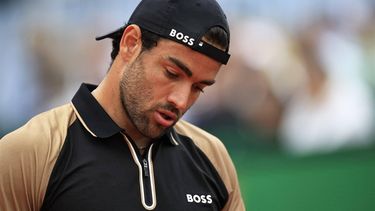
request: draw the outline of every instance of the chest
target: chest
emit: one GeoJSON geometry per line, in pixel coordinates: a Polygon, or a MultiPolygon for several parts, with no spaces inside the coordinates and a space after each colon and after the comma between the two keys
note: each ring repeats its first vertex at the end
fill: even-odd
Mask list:
{"type": "Polygon", "coordinates": [[[183,145],[173,146],[163,142],[151,146],[142,157],[131,144],[126,144],[119,135],[103,142],[91,142],[87,140],[68,137],[61,152],[51,175],[43,205],[43,210],[150,210],[203,210],[219,210],[226,202],[226,190],[219,176],[207,158],[203,156],[199,150],[192,148],[190,150],[183,145]]]}

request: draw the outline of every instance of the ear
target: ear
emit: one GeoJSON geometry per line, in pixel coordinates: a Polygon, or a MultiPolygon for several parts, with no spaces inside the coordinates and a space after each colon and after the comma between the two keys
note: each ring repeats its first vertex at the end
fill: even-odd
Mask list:
{"type": "Polygon", "coordinates": [[[122,59],[126,62],[130,62],[134,60],[140,54],[142,49],[141,32],[140,27],[134,24],[127,26],[123,33],[120,43],[120,46],[119,53],[122,59]]]}

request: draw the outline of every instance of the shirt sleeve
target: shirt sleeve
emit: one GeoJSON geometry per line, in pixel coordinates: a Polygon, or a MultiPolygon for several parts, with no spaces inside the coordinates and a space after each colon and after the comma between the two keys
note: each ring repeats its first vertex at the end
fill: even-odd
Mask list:
{"type": "Polygon", "coordinates": [[[66,134],[67,122],[72,121],[72,118],[60,117],[61,111],[67,111],[67,107],[64,109],[60,108],[37,116],[32,119],[22,127],[7,135],[0,139],[0,211],[38,211],[42,205],[44,197],[47,187],[49,178],[63,144],[66,134]],[[57,121],[57,117],[62,121],[57,121]]]}
{"type": "Polygon", "coordinates": [[[226,178],[224,182],[226,184],[228,191],[228,200],[224,208],[223,207],[223,211],[244,211],[246,210],[244,204],[241,194],[238,178],[235,167],[226,149],[224,148],[222,152],[223,156],[228,158],[223,161],[227,171],[219,173],[223,177],[227,177],[226,178]],[[223,174],[226,174],[226,176],[223,176],[223,174]]]}
{"type": "Polygon", "coordinates": [[[0,140],[0,210],[37,210],[40,206],[43,195],[41,191],[41,182],[40,178],[44,172],[39,172],[42,168],[39,166],[46,162],[42,157],[43,153],[38,150],[36,145],[33,141],[36,137],[25,131],[28,128],[21,128],[6,136],[0,140]]]}
{"type": "Polygon", "coordinates": [[[217,140],[214,145],[209,148],[210,152],[208,155],[211,161],[216,168],[224,183],[227,189],[228,193],[228,200],[222,211],[246,211],[244,204],[241,194],[237,173],[234,165],[231,159],[229,154],[224,145],[221,141],[217,140]]]}

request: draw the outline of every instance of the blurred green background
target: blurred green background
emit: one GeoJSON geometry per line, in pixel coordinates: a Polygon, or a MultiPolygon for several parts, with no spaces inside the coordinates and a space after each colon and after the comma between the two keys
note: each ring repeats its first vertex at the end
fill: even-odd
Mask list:
{"type": "Polygon", "coordinates": [[[365,150],[354,150],[336,153],[328,155],[317,155],[301,158],[294,158],[277,152],[261,153],[253,153],[237,151],[231,151],[236,167],[237,166],[241,186],[247,209],[250,210],[281,210],[285,211],[296,210],[314,211],[319,210],[336,211],[375,210],[375,185],[373,181],[375,177],[375,148],[365,150]]]}
{"type": "Polygon", "coordinates": [[[289,211],[293,210],[316,211],[352,211],[356,210],[367,211],[375,209],[375,145],[364,149],[344,149],[331,153],[317,153],[312,155],[302,156],[296,156],[285,153],[276,146],[272,147],[256,146],[246,146],[245,142],[238,141],[243,144],[236,145],[238,142],[233,143],[233,140],[245,140],[252,137],[243,135],[239,137],[238,133],[224,132],[217,132],[229,147],[229,151],[237,168],[239,178],[243,196],[246,204],[247,210],[262,211],[289,211]]]}

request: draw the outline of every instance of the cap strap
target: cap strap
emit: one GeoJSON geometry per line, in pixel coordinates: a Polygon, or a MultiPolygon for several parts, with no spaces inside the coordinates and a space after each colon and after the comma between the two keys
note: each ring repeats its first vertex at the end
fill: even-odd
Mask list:
{"type": "Polygon", "coordinates": [[[202,41],[200,41],[199,44],[192,48],[195,50],[206,55],[219,62],[226,65],[230,57],[230,54],[215,47],[211,45],[206,42],[202,41]]]}

